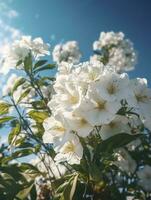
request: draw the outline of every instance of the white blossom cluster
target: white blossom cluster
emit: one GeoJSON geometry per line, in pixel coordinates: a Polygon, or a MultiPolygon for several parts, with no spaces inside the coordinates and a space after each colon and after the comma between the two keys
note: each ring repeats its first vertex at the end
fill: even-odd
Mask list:
{"type": "Polygon", "coordinates": [[[79,61],[81,57],[81,53],[79,49],[78,43],[75,41],[69,41],[64,44],[60,44],[56,45],[52,53],[53,59],[55,62],[59,64],[59,63],[63,62],[74,63],[74,64],[79,62],[79,61]]]}
{"type": "Polygon", "coordinates": [[[125,38],[124,34],[121,32],[117,33],[111,32],[104,33],[106,32],[101,32],[99,40],[94,42],[93,45],[93,49],[95,52],[99,52],[98,54],[91,57],[92,62],[93,61],[98,60],[105,63],[106,64],[115,66],[116,70],[119,72],[124,71],[128,71],[133,70],[136,64],[137,60],[137,56],[132,43],[130,40],[126,39],[125,38]]]}
{"type": "MultiPolygon", "coordinates": [[[[35,59],[39,59],[39,57],[40,57],[51,54],[49,52],[49,45],[44,43],[42,39],[40,38],[36,38],[32,40],[31,36],[22,36],[20,40],[16,40],[7,50],[4,56],[3,61],[3,68],[5,69],[5,73],[8,73],[10,69],[13,69],[19,61],[23,61],[25,60],[25,56],[26,58],[30,52],[31,52],[35,59]]],[[[21,68],[21,65],[16,66],[19,68],[21,68]]]]}
{"type": "Polygon", "coordinates": [[[147,128],[151,129],[150,125],[151,117],[151,89],[148,88],[146,79],[140,78],[130,80],[128,74],[124,73],[120,74],[116,72],[115,68],[108,67],[96,62],[95,64],[90,62],[86,62],[78,65],[73,65],[64,63],[66,70],[62,70],[63,64],[61,66],[61,72],[58,72],[54,86],[55,93],[48,105],[54,115],[44,121],[44,126],[45,132],[43,138],[44,142],[49,143],[53,143],[55,150],[57,154],[55,160],[59,162],[66,161],[71,164],[80,163],[83,153],[83,149],[79,137],[85,138],[91,134],[94,134],[94,130],[96,126],[100,128],[99,134],[103,140],[119,133],[135,134],[139,133],[143,124],[147,125],[147,128]],[[118,111],[123,107],[122,103],[123,101],[127,103],[127,107],[139,115],[139,118],[134,115],[121,116],[118,111]]]}

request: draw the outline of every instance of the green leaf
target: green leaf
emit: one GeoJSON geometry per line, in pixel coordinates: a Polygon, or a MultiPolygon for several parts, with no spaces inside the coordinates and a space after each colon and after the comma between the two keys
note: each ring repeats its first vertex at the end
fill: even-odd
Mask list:
{"type": "Polygon", "coordinates": [[[47,60],[39,60],[39,61],[35,63],[34,68],[35,69],[42,66],[43,65],[47,63],[47,60]]]}
{"type": "Polygon", "coordinates": [[[2,124],[11,120],[15,118],[12,116],[6,116],[1,118],[0,119],[0,124],[2,124]]]}
{"type": "Polygon", "coordinates": [[[16,63],[16,67],[22,64],[22,62],[24,61],[20,60],[16,63]]]}
{"type": "Polygon", "coordinates": [[[17,151],[13,153],[12,154],[12,158],[15,158],[13,159],[23,157],[30,155],[34,152],[34,149],[32,148],[28,148],[26,149],[22,149],[17,151]]]}
{"type": "Polygon", "coordinates": [[[7,114],[9,111],[10,105],[8,103],[4,102],[0,102],[0,115],[7,114]]]}
{"type": "Polygon", "coordinates": [[[122,147],[126,145],[130,142],[137,139],[137,138],[141,136],[141,134],[136,135],[132,135],[125,133],[122,133],[118,134],[109,138],[109,139],[99,142],[101,143],[97,146],[96,151],[97,152],[101,152],[99,153],[104,152],[111,153],[117,148],[122,147]]]}
{"type": "Polygon", "coordinates": [[[42,66],[42,67],[37,69],[34,71],[35,73],[46,70],[54,69],[56,66],[55,64],[48,64],[44,66],[42,66]]]}
{"type": "Polygon", "coordinates": [[[21,78],[17,80],[14,85],[12,91],[13,92],[20,86],[25,83],[26,79],[25,78],[21,78]]]}
{"type": "Polygon", "coordinates": [[[44,120],[48,117],[48,113],[46,112],[42,112],[33,110],[28,113],[28,114],[30,117],[31,118],[35,120],[35,121],[39,123],[43,123],[44,120]]]}
{"type": "Polygon", "coordinates": [[[25,188],[18,193],[17,196],[18,198],[23,200],[24,199],[28,196],[33,186],[33,181],[31,185],[31,182],[30,184],[25,187],[27,188],[25,188]]]}
{"type": "Polygon", "coordinates": [[[16,127],[12,129],[8,137],[8,141],[10,145],[11,144],[14,138],[15,137],[19,134],[21,130],[21,126],[19,122],[16,124],[16,127]]]}
{"type": "Polygon", "coordinates": [[[26,58],[25,56],[24,64],[24,68],[26,72],[27,72],[31,71],[32,67],[32,55],[30,52],[26,58]]]}
{"type": "Polygon", "coordinates": [[[44,109],[46,107],[44,101],[42,100],[39,100],[31,102],[32,105],[34,109],[39,109],[37,110],[41,109],[44,109]]]}
{"type": "Polygon", "coordinates": [[[31,90],[31,88],[26,89],[23,93],[22,93],[17,102],[18,103],[22,101],[30,92],[31,90]]]}

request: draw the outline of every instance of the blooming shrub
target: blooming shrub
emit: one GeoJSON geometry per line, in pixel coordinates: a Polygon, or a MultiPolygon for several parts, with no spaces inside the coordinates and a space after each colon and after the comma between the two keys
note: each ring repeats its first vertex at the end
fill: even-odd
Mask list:
{"type": "Polygon", "coordinates": [[[0,103],[0,122],[1,128],[6,127],[5,131],[10,131],[8,135],[8,144],[2,144],[0,148],[0,195],[1,199],[14,200],[20,199],[31,200],[52,200],[106,200],[151,199],[151,144],[151,90],[148,86],[145,78],[130,79],[126,72],[134,69],[137,62],[137,54],[131,41],[125,38],[124,33],[102,32],[98,41],[95,41],[93,45],[93,54],[88,61],[80,62],[81,52],[77,42],[75,41],[70,41],[64,44],[60,44],[55,46],[52,52],[53,64],[49,64],[49,45],[44,43],[41,38],[32,39],[30,36],[24,36],[19,40],[15,42],[4,57],[3,64],[7,70],[13,69],[14,70],[8,79],[7,84],[2,88],[3,97],[0,103]]]}

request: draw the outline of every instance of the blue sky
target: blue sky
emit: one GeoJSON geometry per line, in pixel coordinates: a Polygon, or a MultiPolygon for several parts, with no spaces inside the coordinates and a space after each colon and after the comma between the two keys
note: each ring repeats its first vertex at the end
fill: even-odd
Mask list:
{"type": "Polygon", "coordinates": [[[141,1],[137,0],[42,0],[15,0],[9,5],[20,14],[18,17],[12,21],[12,25],[19,29],[21,29],[23,33],[28,34],[34,36],[40,36],[53,45],[59,42],[63,41],[72,40],[76,40],[79,42],[81,49],[83,53],[84,60],[88,58],[92,51],[92,44],[94,40],[98,38],[100,31],[123,31],[126,35],[129,38],[133,41],[136,48],[138,52],[138,64],[135,71],[134,71],[129,74],[133,77],[146,77],[151,83],[151,11],[151,0],[145,0],[141,1]]]}
{"type": "MultiPolygon", "coordinates": [[[[3,50],[3,41],[9,42],[22,33],[26,35],[31,35],[34,37],[42,37],[45,41],[50,43],[52,47],[57,43],[69,40],[77,40],[83,53],[83,60],[88,59],[92,52],[92,42],[98,38],[101,31],[110,31],[112,30],[116,32],[123,31],[127,37],[133,41],[135,47],[138,52],[138,63],[136,68],[133,72],[129,72],[131,77],[146,77],[151,87],[151,0],[76,0],[0,0],[0,55],[3,50]]],[[[0,76],[1,85],[6,83],[5,76],[0,76]]]]}
{"type": "MultiPolygon", "coordinates": [[[[135,47],[138,52],[138,64],[135,71],[131,72],[130,75],[134,77],[146,77],[150,83],[151,79],[151,31],[151,1],[149,0],[140,1],[136,0],[67,0],[1,0],[0,2],[6,3],[10,10],[13,10],[17,12],[18,16],[8,20],[7,23],[11,26],[23,32],[23,34],[42,37],[45,41],[50,42],[52,46],[59,42],[70,40],[77,40],[83,53],[84,61],[88,58],[92,51],[92,44],[95,39],[97,39],[101,31],[123,31],[129,39],[130,38],[134,43],[135,47]]],[[[5,22],[4,16],[3,18],[5,22]]]]}

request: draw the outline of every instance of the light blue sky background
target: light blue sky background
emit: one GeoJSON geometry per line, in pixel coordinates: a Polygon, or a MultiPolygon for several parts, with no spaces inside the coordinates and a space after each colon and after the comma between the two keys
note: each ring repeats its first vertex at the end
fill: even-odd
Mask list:
{"type": "MultiPolygon", "coordinates": [[[[42,37],[45,41],[50,43],[52,47],[57,43],[69,40],[77,40],[83,53],[83,60],[88,59],[92,52],[92,42],[98,38],[101,31],[123,31],[129,39],[130,38],[133,42],[135,47],[138,52],[138,63],[136,68],[133,72],[129,72],[131,77],[146,77],[151,86],[151,0],[0,0],[0,45],[5,36],[12,37],[10,36],[14,31],[10,30],[12,28],[19,31],[26,35],[31,35],[34,37],[42,37]],[[9,32],[8,36],[7,36],[7,32],[9,32]]],[[[6,81],[5,76],[0,76],[1,81],[4,85],[6,81]]],[[[1,48],[2,52],[3,48],[1,48]]]]}

